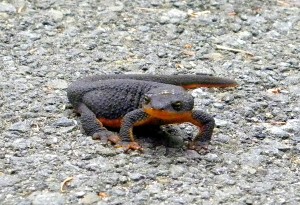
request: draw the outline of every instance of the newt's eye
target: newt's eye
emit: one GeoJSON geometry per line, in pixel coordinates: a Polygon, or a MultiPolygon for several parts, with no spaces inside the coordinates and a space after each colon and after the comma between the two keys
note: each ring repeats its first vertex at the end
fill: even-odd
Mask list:
{"type": "Polygon", "coordinates": [[[178,101],[176,102],[175,102],[171,104],[174,110],[179,111],[182,109],[182,102],[178,101]]]}
{"type": "Polygon", "coordinates": [[[145,104],[149,104],[151,100],[151,99],[147,96],[144,97],[144,102],[145,104]]]}

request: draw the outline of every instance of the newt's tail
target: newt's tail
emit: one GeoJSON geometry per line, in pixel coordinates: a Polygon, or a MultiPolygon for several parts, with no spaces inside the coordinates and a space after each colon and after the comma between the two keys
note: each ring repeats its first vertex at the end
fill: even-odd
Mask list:
{"type": "Polygon", "coordinates": [[[114,79],[131,79],[149,81],[176,85],[184,87],[186,89],[193,89],[201,87],[216,87],[220,88],[229,87],[235,87],[238,85],[236,81],[231,79],[219,77],[217,77],[210,75],[206,74],[192,75],[160,75],[138,74],[119,74],[117,75],[97,75],[84,78],[79,81],[85,81],[89,82],[105,80],[114,79]]]}

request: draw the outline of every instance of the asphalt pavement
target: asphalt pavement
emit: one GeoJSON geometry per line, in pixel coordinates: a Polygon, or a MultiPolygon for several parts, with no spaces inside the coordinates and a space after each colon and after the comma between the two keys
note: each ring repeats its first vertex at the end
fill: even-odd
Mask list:
{"type": "Polygon", "coordinates": [[[21,1],[1,1],[0,7],[0,204],[8,205],[119,204],[231,204],[270,204],[300,204],[300,99],[300,31],[300,3],[296,0],[268,0],[264,1],[228,0],[212,1],[140,0],[119,1],[103,0],[61,1],[57,0],[21,1]],[[206,73],[235,79],[240,85],[234,89],[198,89],[190,91],[195,98],[195,108],[211,114],[217,121],[208,155],[185,149],[185,143],[198,131],[190,124],[163,127],[162,132],[168,133],[168,137],[161,139],[161,133],[141,132],[137,138],[146,151],[142,154],[137,152],[126,154],[119,148],[104,144],[85,135],[81,128],[79,118],[73,111],[66,95],[66,87],[78,78],[95,74],[117,74],[121,73],[180,74],[206,73]]]}

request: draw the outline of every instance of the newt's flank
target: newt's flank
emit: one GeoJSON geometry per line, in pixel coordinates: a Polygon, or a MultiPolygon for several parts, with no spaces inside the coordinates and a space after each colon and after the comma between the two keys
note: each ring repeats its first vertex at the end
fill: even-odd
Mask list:
{"type": "Polygon", "coordinates": [[[176,75],[172,76],[164,75],[139,75],[100,75],[92,76],[80,79],[72,83],[67,90],[68,99],[80,115],[82,126],[87,135],[93,136],[93,139],[99,139],[109,141],[114,144],[118,144],[122,138],[129,138],[130,142],[125,150],[144,150],[135,140],[133,132],[133,128],[137,126],[150,125],[158,125],[188,122],[192,123],[199,128],[199,132],[189,144],[187,148],[197,150],[206,149],[211,138],[215,123],[213,118],[208,114],[200,110],[194,110],[194,97],[185,89],[193,89],[201,87],[218,87],[220,88],[237,86],[236,81],[204,74],[198,75],[176,75]],[[121,128],[118,135],[105,128],[121,128]]]}

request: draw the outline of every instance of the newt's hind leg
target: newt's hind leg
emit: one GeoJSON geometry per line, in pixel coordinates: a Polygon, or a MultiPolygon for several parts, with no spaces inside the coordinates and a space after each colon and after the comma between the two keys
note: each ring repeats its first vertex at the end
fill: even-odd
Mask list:
{"type": "Polygon", "coordinates": [[[77,111],[80,113],[81,117],[80,117],[83,129],[84,129],[87,135],[92,136],[93,139],[101,139],[101,141],[109,141],[113,143],[114,144],[118,143],[120,141],[120,137],[114,133],[107,130],[102,124],[96,117],[96,116],[85,104],[82,103],[77,107],[77,111]]]}

